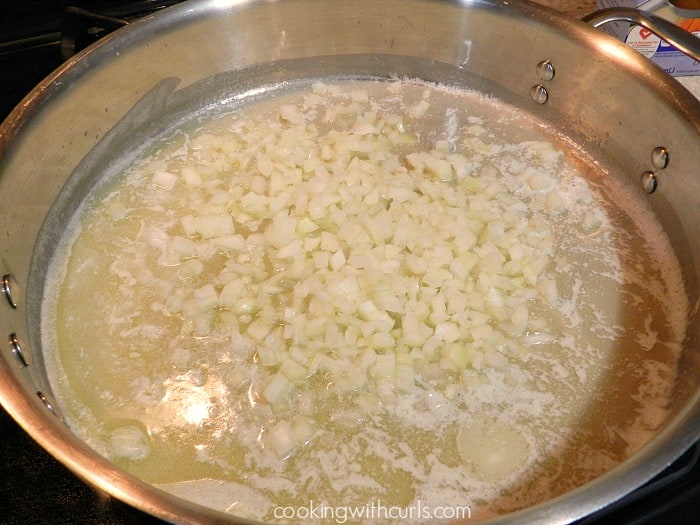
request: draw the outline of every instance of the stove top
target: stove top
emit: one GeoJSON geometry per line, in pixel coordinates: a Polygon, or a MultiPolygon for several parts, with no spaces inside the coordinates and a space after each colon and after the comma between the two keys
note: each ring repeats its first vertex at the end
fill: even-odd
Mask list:
{"type": "MultiPolygon", "coordinates": [[[[18,102],[40,81],[69,57],[110,32],[139,17],[183,0],[108,0],[88,1],[28,0],[13,2],[2,0],[0,6],[0,122],[4,119],[18,102]]],[[[87,486],[41,448],[0,407],[0,525],[55,524],[90,524],[113,525],[164,523],[87,486]]],[[[700,524],[700,442],[655,479],[616,504],[580,521],[576,525],[631,524],[700,524]]]]}

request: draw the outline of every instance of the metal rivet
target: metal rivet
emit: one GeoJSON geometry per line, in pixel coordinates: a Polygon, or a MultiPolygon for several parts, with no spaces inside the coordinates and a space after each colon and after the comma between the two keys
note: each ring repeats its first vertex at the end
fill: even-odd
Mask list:
{"type": "Polygon", "coordinates": [[[552,63],[548,60],[543,60],[537,64],[536,71],[540,79],[544,81],[548,81],[553,79],[555,75],[555,69],[552,63]]]}
{"type": "Polygon", "coordinates": [[[16,294],[13,292],[17,292],[18,288],[18,284],[15,278],[10,274],[5,274],[2,279],[2,283],[1,285],[2,291],[6,298],[9,304],[12,308],[16,309],[18,306],[16,299],[16,294]]]}
{"type": "Polygon", "coordinates": [[[664,147],[659,146],[653,149],[651,157],[652,162],[655,168],[661,170],[665,169],[668,165],[669,161],[669,155],[668,150],[664,147]]]}
{"type": "Polygon", "coordinates": [[[37,391],[37,395],[39,398],[43,403],[48,410],[53,414],[58,417],[58,415],[51,402],[41,391],[37,391]]]}
{"type": "Polygon", "coordinates": [[[531,88],[530,93],[532,99],[539,104],[543,104],[547,102],[548,98],[548,94],[547,89],[543,86],[538,84],[531,88]]]}
{"type": "Polygon", "coordinates": [[[647,194],[651,194],[657,189],[658,183],[657,177],[655,173],[650,171],[645,171],[641,176],[641,183],[644,190],[647,194]]]}
{"type": "Polygon", "coordinates": [[[9,337],[9,342],[11,350],[13,354],[20,362],[24,366],[28,366],[28,363],[24,355],[20,341],[18,337],[15,333],[11,333],[9,337]]]}

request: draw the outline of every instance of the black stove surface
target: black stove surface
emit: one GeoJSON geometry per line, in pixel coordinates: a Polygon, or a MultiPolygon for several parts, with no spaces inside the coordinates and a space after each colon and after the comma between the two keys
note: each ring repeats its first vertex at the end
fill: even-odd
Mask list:
{"type": "MultiPolygon", "coordinates": [[[[183,0],[104,0],[100,1],[20,0],[0,0],[0,122],[6,117],[12,109],[32,88],[70,56],[111,31],[140,16],[183,0]]],[[[40,447],[0,407],[0,525],[57,524],[90,524],[113,525],[164,523],[108,496],[86,485],[40,447]]],[[[639,524],[700,524],[700,443],[697,443],[662,474],[617,504],[581,521],[576,525],[639,524]]]]}

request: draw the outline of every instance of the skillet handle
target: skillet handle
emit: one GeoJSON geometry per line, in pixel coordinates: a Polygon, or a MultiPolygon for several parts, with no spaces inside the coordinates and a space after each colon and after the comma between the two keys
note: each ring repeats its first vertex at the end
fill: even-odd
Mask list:
{"type": "Polygon", "coordinates": [[[670,22],[657,16],[644,13],[638,9],[628,8],[605,8],[581,17],[581,20],[588,23],[597,28],[610,22],[627,22],[644,27],[660,38],[670,43],[680,51],[697,61],[700,61],[700,39],[670,22]]]}

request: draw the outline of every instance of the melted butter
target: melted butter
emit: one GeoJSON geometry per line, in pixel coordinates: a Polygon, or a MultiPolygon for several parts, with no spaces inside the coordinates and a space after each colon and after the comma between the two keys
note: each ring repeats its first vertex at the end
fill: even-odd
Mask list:
{"type": "MultiPolygon", "coordinates": [[[[235,193],[238,167],[224,163],[226,146],[241,143],[240,129],[255,130],[255,119],[272,113],[281,104],[294,104],[313,93],[301,93],[248,108],[170,138],[96,199],[98,203],[77,216],[52,269],[54,288],[47,293],[44,331],[53,385],[75,432],[125,469],[178,495],[238,514],[271,520],[274,506],[302,506],[313,500],[333,505],[365,505],[378,499],[389,505],[471,506],[475,518],[497,515],[552,498],[606,472],[641,447],[663,423],[688,312],[676,262],[661,229],[627,191],[597,167],[564,155],[550,174],[568,207],[566,215],[549,215],[557,249],[548,274],[557,281],[558,297],[555,306],[534,302],[530,315],[546,322],[532,324],[520,341],[527,350],[527,359],[512,359],[506,368],[471,369],[455,390],[438,381],[425,381],[417,395],[389,395],[376,409],[350,395],[331,391],[325,377],[317,376],[295,394],[293,409],[310,417],[315,431],[309,443],[281,461],[265,440],[279,414],[259,397],[266,375],[253,348],[248,354],[230,328],[247,313],[224,311],[208,321],[207,333],[183,328],[182,317],[170,313],[173,301],[181,300],[185,289],[197,289],[214,276],[245,271],[244,265],[273,269],[275,261],[240,258],[235,266],[223,256],[190,257],[172,264],[162,259],[168,231],[178,233],[180,218],[206,204],[219,188],[235,193]],[[149,188],[152,175],[161,170],[176,173],[193,164],[209,181],[180,193],[149,188]],[[144,457],[123,446],[124,432],[139,433],[149,449],[144,457]],[[213,137],[224,146],[208,147],[213,137]]],[[[486,178],[496,168],[514,174],[504,182],[516,196],[520,191],[518,173],[528,168],[517,147],[524,141],[554,141],[543,131],[534,131],[516,111],[472,94],[408,83],[400,88],[364,82],[351,88],[369,91],[373,110],[420,112],[419,100],[430,100],[432,115],[410,131],[418,137],[417,149],[428,148],[439,139],[459,148],[462,133],[513,154],[500,165],[485,153],[472,158],[486,178]]],[[[350,123],[349,104],[331,106],[335,118],[317,123],[320,128],[350,123]]],[[[246,236],[266,226],[252,221],[246,236]]]]}

